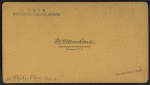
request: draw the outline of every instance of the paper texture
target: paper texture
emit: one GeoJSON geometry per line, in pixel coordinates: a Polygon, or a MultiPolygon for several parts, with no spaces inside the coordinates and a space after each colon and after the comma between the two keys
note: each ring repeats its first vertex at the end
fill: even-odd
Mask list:
{"type": "Polygon", "coordinates": [[[71,2],[65,2],[67,3],[59,2],[5,2],[2,6],[2,52],[3,82],[6,83],[146,83],[148,80],[148,14],[148,4],[145,2],[71,2]]]}

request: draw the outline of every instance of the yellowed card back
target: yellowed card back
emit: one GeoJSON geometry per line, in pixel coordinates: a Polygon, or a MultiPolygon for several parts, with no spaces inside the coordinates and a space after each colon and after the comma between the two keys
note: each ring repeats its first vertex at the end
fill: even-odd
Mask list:
{"type": "Polygon", "coordinates": [[[3,82],[6,83],[146,83],[148,80],[148,4],[145,2],[65,2],[67,3],[59,2],[5,2],[2,6],[2,52],[3,82]]]}

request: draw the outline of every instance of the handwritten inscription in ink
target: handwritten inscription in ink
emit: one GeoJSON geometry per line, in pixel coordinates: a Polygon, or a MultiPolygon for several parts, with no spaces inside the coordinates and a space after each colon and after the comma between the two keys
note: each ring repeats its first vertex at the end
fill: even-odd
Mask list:
{"type": "Polygon", "coordinates": [[[132,73],[141,72],[142,71],[141,67],[139,70],[128,71],[119,73],[114,74],[116,75],[122,75],[132,73]]]}

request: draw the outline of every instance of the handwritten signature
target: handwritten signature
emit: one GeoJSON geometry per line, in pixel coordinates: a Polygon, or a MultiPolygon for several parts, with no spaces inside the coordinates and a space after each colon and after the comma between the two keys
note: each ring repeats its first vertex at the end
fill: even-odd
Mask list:
{"type": "Polygon", "coordinates": [[[139,67],[141,69],[137,70],[129,71],[118,73],[114,74],[117,75],[122,75],[132,73],[141,72],[143,70],[139,67]]]}

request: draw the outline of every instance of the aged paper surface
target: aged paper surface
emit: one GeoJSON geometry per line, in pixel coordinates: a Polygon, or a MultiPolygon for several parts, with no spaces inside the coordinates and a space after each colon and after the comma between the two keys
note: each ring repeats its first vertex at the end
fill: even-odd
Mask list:
{"type": "Polygon", "coordinates": [[[3,82],[6,83],[146,83],[148,80],[148,4],[144,2],[102,2],[82,2],[74,3],[66,2],[68,3],[56,2],[5,2],[2,7],[2,52],[3,82]]]}

